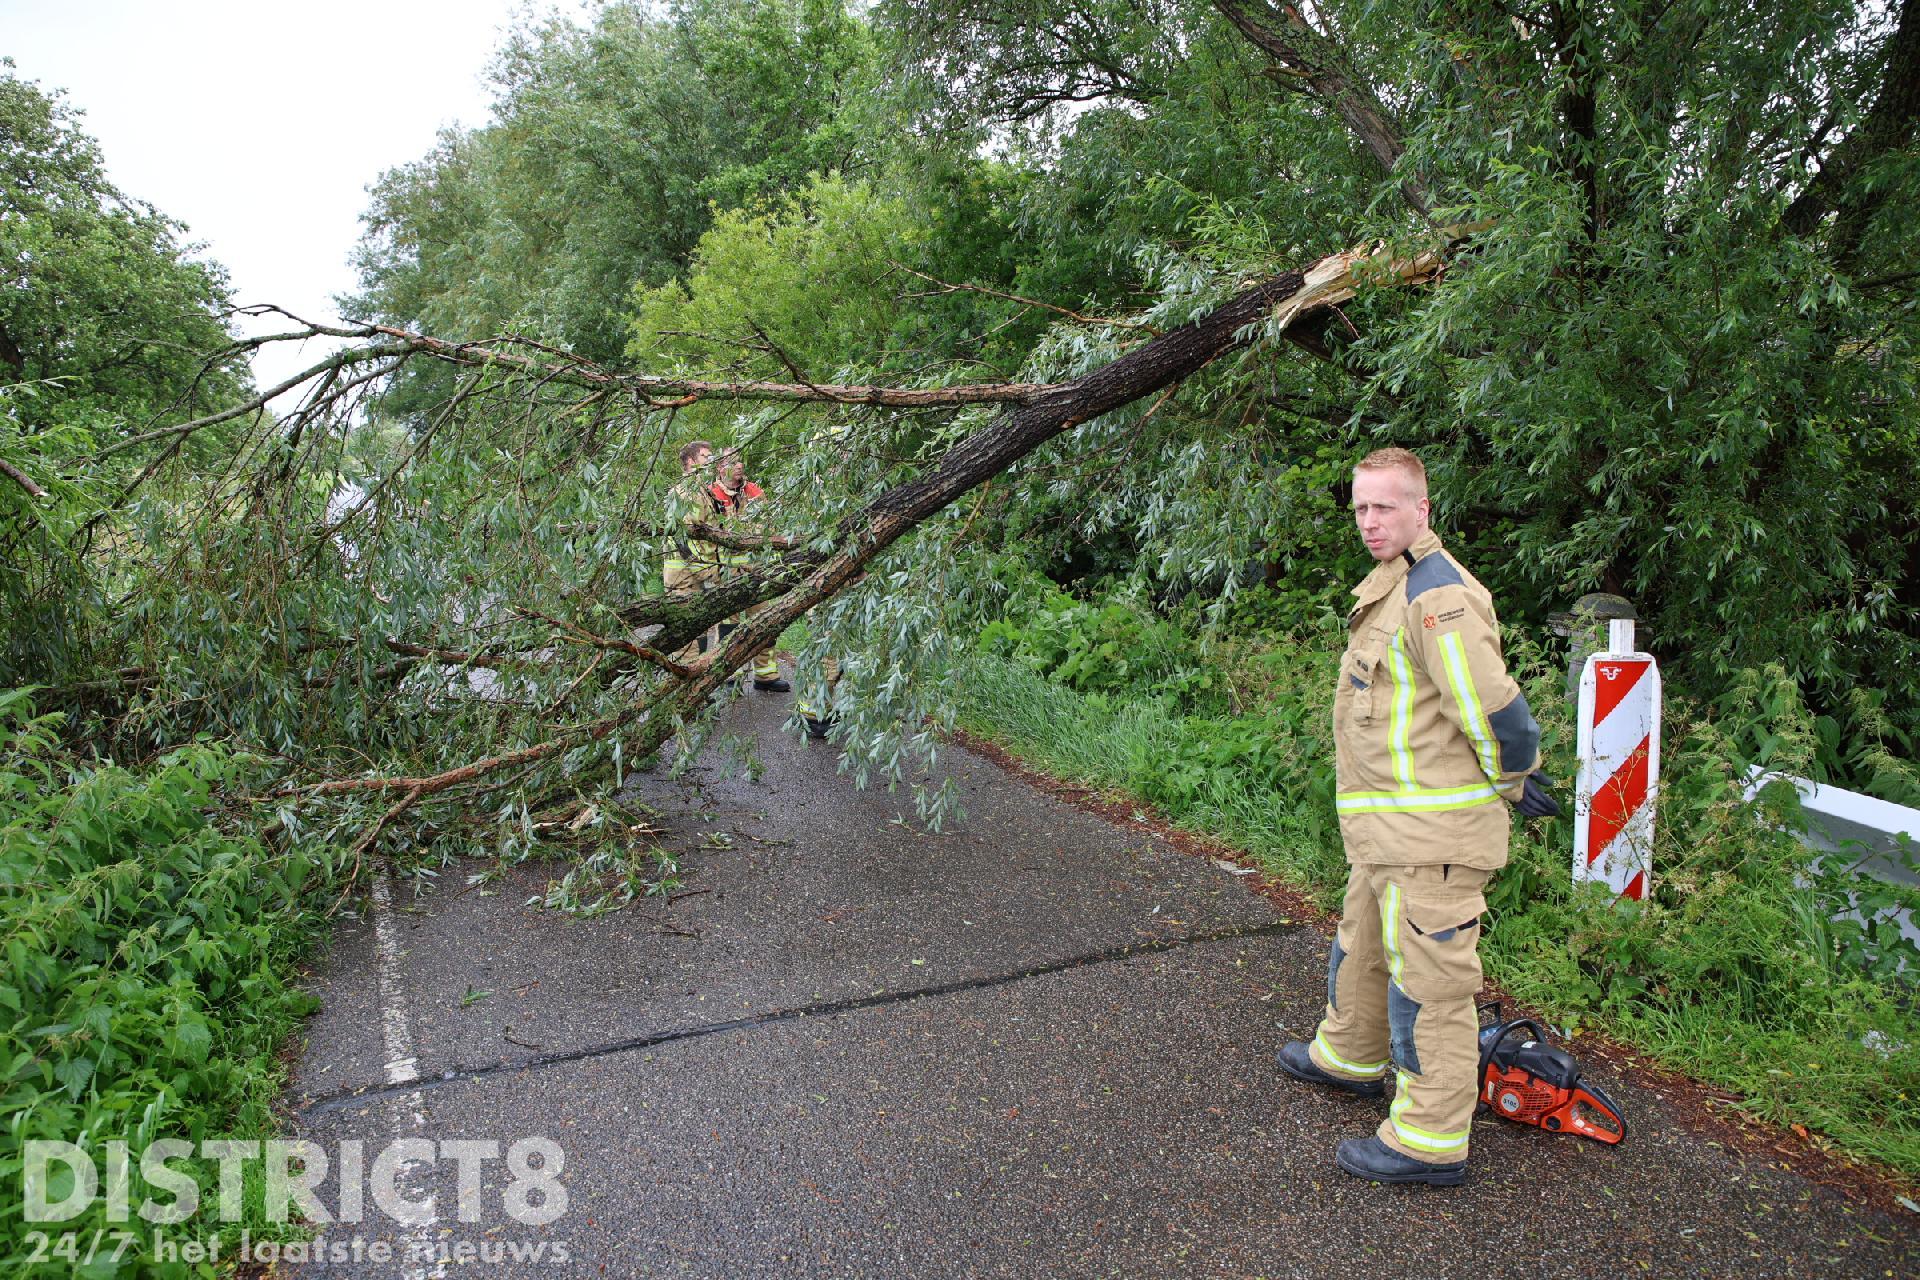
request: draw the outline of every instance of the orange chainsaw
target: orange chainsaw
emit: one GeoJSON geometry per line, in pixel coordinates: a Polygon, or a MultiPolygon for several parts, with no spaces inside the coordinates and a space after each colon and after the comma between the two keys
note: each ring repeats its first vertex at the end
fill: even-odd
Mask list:
{"type": "Polygon", "coordinates": [[[1547,1045],[1540,1023],[1524,1017],[1483,1027],[1480,1032],[1480,1103],[1504,1118],[1559,1133],[1571,1133],[1615,1145],[1625,1138],[1627,1125],[1618,1107],[1596,1086],[1583,1083],[1577,1061],[1566,1052],[1547,1045]]]}

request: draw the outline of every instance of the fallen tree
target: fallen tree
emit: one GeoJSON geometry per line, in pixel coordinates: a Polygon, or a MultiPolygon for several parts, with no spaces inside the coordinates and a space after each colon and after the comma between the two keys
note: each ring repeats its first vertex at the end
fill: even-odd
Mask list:
{"type": "MultiPolygon", "coordinates": [[[[399,793],[400,798],[369,830],[361,845],[407,809],[430,796],[551,758],[577,743],[599,741],[619,732],[637,757],[652,753],[704,707],[708,696],[795,621],[860,578],[875,559],[929,517],[1072,427],[1176,386],[1223,354],[1260,336],[1272,339],[1355,296],[1365,282],[1397,286],[1426,283],[1443,269],[1443,247],[1401,255],[1384,247],[1329,256],[1306,269],[1263,280],[1187,324],[1147,340],[1097,371],[1063,385],[1023,389],[997,420],[963,438],[920,475],[879,495],[834,529],[828,548],[791,551],[737,582],[686,601],[653,596],[622,605],[617,614],[627,626],[653,628],[644,650],[624,646],[662,671],[665,678],[617,711],[522,748],[424,776],[341,778],[288,788],[290,794],[399,793]],[[661,656],[684,646],[716,623],[764,601],[768,606],[714,650],[681,667],[661,656]]],[[[464,362],[478,358],[423,339],[417,350],[464,362]]],[[[749,399],[757,392],[735,385],[717,393],[749,399]]],[[[434,654],[388,640],[387,647],[428,658],[434,654]]],[[[891,393],[869,388],[866,403],[888,403],[891,393]]],[[[808,398],[786,385],[768,398],[808,398]]],[[[810,391],[821,400],[838,398],[823,388],[810,391]]]]}

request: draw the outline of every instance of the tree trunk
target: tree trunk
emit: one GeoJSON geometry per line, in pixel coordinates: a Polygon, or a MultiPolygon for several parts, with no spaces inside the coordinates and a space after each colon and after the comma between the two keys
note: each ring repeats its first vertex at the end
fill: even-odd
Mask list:
{"type": "MultiPolygon", "coordinates": [[[[1277,6],[1264,0],[1240,3],[1229,0],[1215,0],[1214,8],[1246,38],[1278,63],[1292,84],[1324,103],[1368,149],[1386,173],[1391,174],[1406,148],[1383,103],[1354,68],[1348,55],[1334,42],[1313,28],[1293,3],[1277,6]]],[[[1424,218],[1429,214],[1431,201],[1421,182],[1410,176],[1403,179],[1400,190],[1408,206],[1424,218]]]]}
{"type": "Polygon", "coordinates": [[[699,664],[685,689],[656,708],[635,747],[639,755],[651,750],[671,734],[674,715],[690,714],[715,687],[776,638],[790,623],[857,580],[878,555],[928,517],[1070,428],[1177,384],[1246,340],[1246,331],[1277,311],[1283,329],[1354,296],[1360,263],[1373,264],[1368,276],[1390,283],[1411,284],[1431,280],[1443,260],[1438,249],[1400,260],[1383,251],[1334,254],[1303,272],[1285,272],[1248,289],[1201,318],[1147,342],[1079,380],[1049,389],[1030,403],[1004,411],[996,421],[958,442],[929,471],[884,493],[841,523],[833,552],[792,554],[760,575],[689,602],[676,602],[680,616],[669,619],[658,605],[628,611],[629,619],[658,618],[666,624],[652,645],[669,652],[689,642],[716,621],[785,589],[757,616],[699,664]]]}
{"type": "MultiPolygon", "coordinates": [[[[1362,278],[1377,287],[1423,283],[1437,275],[1443,260],[1441,246],[1403,259],[1383,249],[1332,254],[1307,269],[1270,277],[1179,329],[1157,336],[1075,382],[1039,388],[1029,403],[1010,406],[995,421],[957,443],[925,473],[885,492],[840,523],[831,551],[797,550],[741,580],[691,599],[643,598],[618,611],[626,626],[660,625],[647,644],[656,653],[675,653],[718,622],[762,601],[771,601],[754,619],[736,629],[720,647],[689,664],[684,680],[674,675],[623,710],[535,745],[426,777],[342,779],[307,787],[307,794],[396,790],[408,796],[401,806],[496,771],[542,761],[573,744],[624,732],[630,757],[650,754],[703,709],[708,695],[810,609],[856,582],[875,558],[933,514],[1070,428],[1175,385],[1249,339],[1251,330],[1273,316],[1269,329],[1285,329],[1354,296],[1362,278]]],[[[1448,244],[1475,230],[1463,227],[1446,234],[1448,244]]]]}
{"type": "Polygon", "coordinates": [[[1887,59],[1873,105],[1866,118],[1823,160],[1820,170],[1781,218],[1781,228],[1791,236],[1807,236],[1830,213],[1837,213],[1832,238],[1832,258],[1839,270],[1851,273],[1868,224],[1882,203],[1884,192],[1855,182],[1876,161],[1911,144],[1920,125],[1920,0],[1902,0],[1899,21],[1887,50],[1887,59]]]}

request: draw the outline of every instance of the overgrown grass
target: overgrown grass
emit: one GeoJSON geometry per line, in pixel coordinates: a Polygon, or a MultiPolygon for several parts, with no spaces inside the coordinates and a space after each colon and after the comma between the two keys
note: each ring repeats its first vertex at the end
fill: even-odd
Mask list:
{"type": "Polygon", "coordinates": [[[1271,869],[1315,895],[1322,905],[1337,904],[1344,876],[1331,789],[1331,766],[1310,758],[1327,740],[1289,734],[1283,720],[1256,715],[1216,720],[1171,714],[1159,704],[1108,694],[1084,694],[1050,681],[1020,663],[985,654],[973,657],[956,681],[961,727],[1000,742],[1020,758],[1061,777],[1127,792],[1183,827],[1212,834],[1260,856],[1271,869]],[[1313,776],[1317,769],[1327,773],[1324,788],[1313,776]]]}
{"type": "MultiPolygon", "coordinates": [[[[228,1257],[242,1227],[261,1239],[289,1238],[301,1229],[264,1216],[262,1161],[248,1160],[241,1220],[219,1220],[217,1163],[196,1157],[170,1161],[171,1172],[191,1176],[200,1188],[198,1213],[177,1225],[153,1226],[139,1214],[142,1204],[173,1205],[176,1192],[149,1184],[139,1164],[155,1140],[260,1139],[276,1135],[270,1108],[282,1080],[275,1050],[314,1003],[294,985],[293,964],[317,932],[317,912],[335,872],[324,847],[269,850],[259,837],[221,822],[220,794],[245,780],[254,762],[219,747],[183,746],[140,769],[72,759],[55,742],[55,717],[33,718],[23,691],[0,692],[0,945],[8,962],[0,993],[0,1183],[0,1250],[24,1275],[211,1275],[186,1261],[158,1261],[154,1242],[221,1241],[228,1257]],[[28,1142],[76,1143],[99,1171],[99,1191],[76,1217],[28,1223],[22,1188],[28,1142]],[[110,1142],[125,1142],[131,1159],[123,1217],[108,1200],[110,1142]]],[[[45,1199],[58,1205],[74,1187],[74,1169],[57,1160],[48,1166],[45,1199]]]]}
{"type": "MultiPolygon", "coordinates": [[[[1788,831],[1798,820],[1797,797],[1780,785],[1749,801],[1743,794],[1744,765],[1729,728],[1669,699],[1654,896],[1645,906],[1620,903],[1599,887],[1571,885],[1571,820],[1535,823],[1515,830],[1511,861],[1489,892],[1491,925],[1483,953],[1490,977],[1565,1028],[1598,1028],[1677,1070],[1737,1093],[1754,1116],[1815,1131],[1840,1149],[1920,1178],[1920,1011],[1891,971],[1912,949],[1895,936],[1833,919],[1851,883],[1837,859],[1819,865],[1788,831]]],[[[1335,817],[1328,706],[1340,637],[1328,631],[1190,651],[1186,661],[1208,668],[1211,679],[1174,682],[1207,695],[1170,694],[1166,683],[1140,690],[1083,691],[1058,678],[1046,645],[1028,646],[1014,626],[989,633],[957,679],[961,724],[1055,775],[1129,793],[1180,826],[1213,835],[1254,854],[1266,869],[1335,908],[1345,880],[1345,862],[1335,817]]],[[[1549,774],[1572,777],[1573,727],[1560,673],[1523,642],[1509,641],[1509,656],[1541,716],[1549,774]]],[[[1792,769],[1808,723],[1778,674],[1755,673],[1741,736],[1759,726],[1777,767],[1792,769]]]]}

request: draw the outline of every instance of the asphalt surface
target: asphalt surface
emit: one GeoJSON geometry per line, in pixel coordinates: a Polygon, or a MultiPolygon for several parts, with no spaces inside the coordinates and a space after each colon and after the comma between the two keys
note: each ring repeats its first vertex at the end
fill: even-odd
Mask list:
{"type": "MultiPolygon", "coordinates": [[[[1310,1034],[1324,997],[1325,934],[1281,916],[1239,877],[1152,834],[1072,809],[958,747],[941,761],[960,786],[968,817],[945,835],[917,831],[908,796],[853,789],[830,747],[781,734],[789,697],[750,694],[729,715],[766,767],[756,782],[712,747],[684,777],[640,780],[684,872],[682,895],[583,920],[530,905],[566,865],[529,862],[480,887],[465,879],[488,864],[446,868],[425,895],[397,883],[368,917],[343,923],[314,988],[322,999],[286,1099],[292,1130],[338,1161],[356,1139],[378,1190],[377,1155],[399,1138],[511,1144],[543,1136],[562,1154],[548,1221],[522,1222],[504,1160],[470,1157],[464,1199],[456,1148],[435,1145],[393,1179],[405,1199],[435,1198],[435,1221],[396,1221],[368,1194],[358,1221],[324,1226],[316,1250],[338,1258],[281,1270],[330,1275],[833,1276],[1912,1276],[1920,1273],[1920,1215],[1879,1209],[1722,1146],[1633,1084],[1595,1076],[1630,1114],[1631,1138],[1617,1149],[1480,1118],[1468,1185],[1454,1189],[1381,1188],[1346,1177],[1331,1160],[1338,1139],[1372,1132],[1384,1106],[1293,1084],[1271,1062],[1280,1042],[1310,1034]]],[[[340,1206],[332,1179],[317,1189],[323,1207],[340,1206]]]]}

